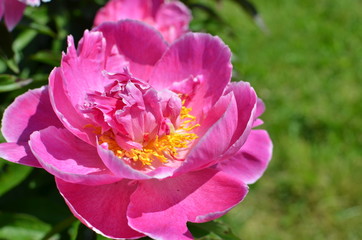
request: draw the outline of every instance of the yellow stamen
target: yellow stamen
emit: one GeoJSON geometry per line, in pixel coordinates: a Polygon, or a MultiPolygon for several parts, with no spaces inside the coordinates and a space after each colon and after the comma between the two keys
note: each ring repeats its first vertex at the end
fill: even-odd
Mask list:
{"type": "Polygon", "coordinates": [[[163,163],[167,163],[169,159],[177,159],[178,153],[186,149],[192,141],[199,137],[194,133],[190,133],[190,131],[201,125],[192,123],[197,119],[193,115],[189,114],[192,110],[191,108],[187,108],[183,106],[181,110],[180,117],[181,121],[180,126],[177,130],[171,130],[170,134],[159,137],[158,136],[141,149],[131,149],[127,151],[119,147],[116,141],[113,132],[110,131],[105,133],[99,137],[99,145],[105,142],[108,143],[108,149],[114,152],[115,155],[120,158],[127,158],[136,162],[138,161],[145,165],[151,165],[153,161],[157,160],[163,163]]]}

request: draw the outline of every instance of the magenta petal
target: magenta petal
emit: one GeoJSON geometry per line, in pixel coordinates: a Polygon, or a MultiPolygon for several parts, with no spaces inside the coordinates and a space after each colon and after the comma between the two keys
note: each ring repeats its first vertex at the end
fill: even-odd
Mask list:
{"type": "Polygon", "coordinates": [[[37,158],[44,169],[57,177],[69,182],[91,185],[98,185],[112,183],[120,180],[112,174],[104,165],[96,152],[96,148],[84,142],[65,129],[60,129],[53,127],[48,128],[32,134],[29,144],[33,153],[37,158]]]}
{"type": "Polygon", "coordinates": [[[272,142],[268,134],[265,130],[252,130],[249,135],[247,140],[238,153],[231,158],[222,162],[218,164],[217,168],[220,170],[225,172],[230,175],[235,177],[248,184],[252,184],[260,178],[266,169],[270,160],[272,156],[272,142]]]}
{"type": "Polygon", "coordinates": [[[159,167],[152,171],[144,172],[134,169],[123,160],[115,156],[113,152],[107,149],[107,144],[103,144],[98,146],[98,153],[104,163],[110,170],[115,175],[120,178],[124,178],[138,180],[143,180],[153,178],[162,179],[171,176],[176,168],[163,166],[159,167]]]}
{"type": "Polygon", "coordinates": [[[41,168],[41,166],[38,161],[34,156],[31,151],[29,146],[28,143],[19,144],[15,143],[0,143],[0,158],[2,158],[12,162],[28,166],[37,167],[41,168]]]}
{"type": "MultiPolygon", "coordinates": [[[[198,133],[200,138],[196,145],[193,146],[185,161],[180,168],[175,171],[179,173],[183,173],[202,168],[216,163],[214,162],[220,159],[226,150],[227,151],[231,143],[231,140],[238,124],[238,110],[235,98],[232,94],[225,96],[224,95],[210,111],[210,117],[206,119],[202,125],[205,125],[207,129],[206,133],[198,133]],[[217,121],[210,126],[209,121],[212,121],[214,116],[218,117],[217,121]]],[[[200,129],[202,131],[204,127],[200,129]]]]}
{"type": "Polygon", "coordinates": [[[108,150],[106,144],[102,144],[97,146],[98,153],[104,163],[113,173],[114,174],[120,178],[137,179],[147,179],[151,178],[147,175],[141,172],[134,169],[130,166],[124,162],[124,160],[117,157],[116,157],[112,151],[108,150]]]}
{"type": "Polygon", "coordinates": [[[192,17],[189,9],[182,3],[178,1],[168,2],[161,5],[156,15],[157,28],[168,42],[171,43],[188,31],[188,27],[192,17]]]}
{"type": "Polygon", "coordinates": [[[61,63],[61,67],[64,89],[67,93],[70,101],[74,107],[83,106],[86,93],[96,91],[103,92],[104,76],[101,74],[105,67],[105,59],[106,43],[101,32],[85,31],[83,37],[79,42],[77,50],[76,48],[72,36],[68,36],[68,46],[66,54],[63,54],[61,63]]]}
{"type": "MultiPolygon", "coordinates": [[[[13,0],[3,0],[3,7],[5,23],[10,32],[21,19],[23,15],[24,10],[26,6],[25,4],[19,1],[13,0]]],[[[1,20],[1,16],[0,18],[1,20]]]]}
{"type": "Polygon", "coordinates": [[[132,194],[130,203],[127,214],[129,221],[129,225],[136,230],[156,239],[193,239],[186,225],[186,221],[197,222],[202,222],[209,221],[221,216],[242,200],[247,193],[247,186],[243,183],[221,172],[211,169],[205,169],[198,172],[192,172],[177,177],[160,180],[150,180],[140,182],[136,191],[132,194]]]}
{"type": "Polygon", "coordinates": [[[256,111],[255,115],[255,119],[253,125],[253,127],[255,127],[259,126],[263,124],[263,121],[260,119],[259,118],[265,110],[265,106],[263,102],[260,98],[258,98],[257,103],[256,111]]]}
{"type": "Polygon", "coordinates": [[[167,45],[160,34],[153,28],[140,22],[132,20],[124,20],[116,23],[107,23],[102,25],[95,29],[97,31],[101,31],[107,40],[108,48],[114,42],[117,46],[120,54],[124,55],[129,62],[130,72],[136,77],[145,80],[147,80],[154,66],[164,53],[167,47],[167,45]]]}
{"type": "Polygon", "coordinates": [[[206,111],[219,99],[230,80],[232,67],[230,60],[231,53],[228,47],[217,37],[213,37],[209,34],[197,33],[188,33],[172,44],[165,54],[157,64],[150,78],[149,82],[154,88],[159,89],[167,88],[172,90],[176,89],[182,94],[192,98],[193,105],[188,106],[194,107],[193,112],[206,111]],[[194,84],[192,92],[181,90],[188,89],[194,84]],[[191,78],[191,82],[186,80],[191,78]]]}
{"type": "Polygon", "coordinates": [[[61,68],[54,68],[50,75],[49,80],[49,86],[50,98],[55,112],[61,121],[68,130],[80,138],[89,143],[92,144],[95,142],[95,134],[93,133],[94,129],[85,127],[90,126],[91,122],[84,118],[76,109],[71,103],[65,89],[63,84],[64,78],[61,68]]]}
{"type": "Polygon", "coordinates": [[[1,130],[4,137],[9,143],[3,143],[0,148],[0,156],[9,161],[30,166],[41,167],[37,160],[33,155],[28,145],[28,141],[32,133],[52,125],[58,127],[62,127],[61,123],[55,115],[49,100],[48,87],[43,87],[38,89],[30,90],[22,95],[18,96],[10,106],[5,110],[2,121],[2,128],[1,130]]]}
{"type": "Polygon", "coordinates": [[[48,89],[47,87],[38,88],[38,89],[30,90],[16,98],[12,104],[5,110],[3,117],[1,130],[4,137],[8,142],[27,142],[32,132],[43,129],[49,126],[63,127],[55,114],[50,103],[48,89]]]}
{"type": "Polygon", "coordinates": [[[232,92],[234,95],[237,103],[238,111],[238,116],[237,114],[238,121],[238,125],[236,130],[230,142],[231,142],[230,148],[228,150],[223,156],[223,158],[228,158],[236,153],[246,141],[254,122],[257,109],[257,98],[256,94],[254,90],[249,83],[245,82],[239,82],[235,83],[231,83],[227,90],[232,92]]]}
{"type": "Polygon", "coordinates": [[[1,0],[0,3],[0,21],[2,19],[5,9],[5,5],[3,0],[1,0]]]}
{"type": "Polygon", "coordinates": [[[128,180],[122,180],[112,184],[96,186],[91,186],[69,183],[57,178],[56,179],[57,186],[73,214],[83,223],[96,232],[110,238],[136,238],[144,236],[143,234],[135,231],[128,226],[128,221],[126,217],[127,208],[130,200],[130,196],[135,190],[137,185],[128,180]]]}

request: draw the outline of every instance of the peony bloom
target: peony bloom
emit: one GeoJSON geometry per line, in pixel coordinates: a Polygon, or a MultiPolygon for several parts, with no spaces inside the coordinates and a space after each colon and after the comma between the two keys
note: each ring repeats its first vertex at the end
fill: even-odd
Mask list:
{"type": "MultiPolygon", "coordinates": [[[[0,21],[4,15],[5,26],[6,25],[9,31],[11,31],[20,20],[22,18],[24,10],[26,6],[26,5],[33,6],[39,6],[41,1],[39,0],[0,0],[0,21]]],[[[43,0],[43,2],[47,2],[51,0],[43,0]]]]}
{"type": "Polygon", "coordinates": [[[159,31],[160,31],[166,41],[172,42],[188,31],[189,22],[191,21],[191,14],[188,8],[182,3],[178,1],[173,1],[165,2],[165,0],[110,0],[104,7],[99,10],[95,17],[94,24],[96,26],[108,21],[116,21],[124,19],[135,19],[146,23],[154,27],[159,31]]]}
{"type": "Polygon", "coordinates": [[[272,143],[266,131],[251,129],[263,123],[258,118],[264,110],[263,104],[257,97],[252,87],[246,82],[230,83],[232,66],[230,62],[231,50],[217,37],[200,33],[189,33],[169,46],[155,29],[136,21],[126,20],[115,23],[106,23],[90,31],[86,30],[76,49],[72,36],[68,37],[68,47],[62,58],[61,66],[54,69],[49,78],[49,86],[29,91],[17,98],[3,113],[2,132],[7,142],[0,144],[0,157],[16,163],[42,168],[54,175],[58,189],[72,212],[80,221],[98,233],[111,238],[138,238],[146,235],[156,239],[193,239],[186,226],[187,221],[199,223],[209,221],[221,216],[245,198],[248,190],[247,184],[254,182],[262,175],[271,157],[272,143]]]}

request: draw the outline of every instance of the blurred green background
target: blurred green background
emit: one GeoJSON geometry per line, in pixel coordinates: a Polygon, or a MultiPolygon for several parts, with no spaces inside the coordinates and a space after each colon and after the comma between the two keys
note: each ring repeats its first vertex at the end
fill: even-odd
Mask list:
{"type": "MultiPolygon", "coordinates": [[[[250,186],[250,191],[245,200],[221,219],[229,224],[236,235],[243,239],[362,239],[362,77],[362,0],[273,0],[253,0],[266,26],[262,31],[234,0],[213,1],[209,0],[190,0],[185,2],[192,8],[194,18],[191,24],[191,30],[208,32],[221,37],[230,47],[233,53],[234,80],[249,81],[266,104],[266,111],[261,118],[266,122],[262,127],[268,130],[274,142],[274,154],[268,170],[256,184],[250,186]]],[[[84,29],[91,27],[94,14],[104,1],[55,0],[38,8],[27,8],[25,18],[9,36],[8,44],[12,44],[14,52],[4,54],[10,58],[7,62],[0,60],[0,107],[1,113],[15,97],[28,89],[46,84],[47,75],[53,67],[59,65],[60,51],[65,49],[65,36],[72,33],[78,41],[84,29]],[[30,77],[34,81],[19,89],[19,81],[25,85],[30,77]],[[16,81],[9,76],[16,76],[16,81]]],[[[63,238],[82,239],[71,232],[83,231],[84,239],[92,239],[86,234],[91,234],[76,223],[55,188],[52,177],[42,171],[0,161],[0,239],[40,239],[48,232],[61,233],[51,236],[55,239],[63,238]]]]}

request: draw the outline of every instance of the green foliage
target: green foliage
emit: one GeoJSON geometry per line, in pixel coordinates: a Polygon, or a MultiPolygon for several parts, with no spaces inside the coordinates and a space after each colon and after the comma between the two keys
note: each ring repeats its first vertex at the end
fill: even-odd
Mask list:
{"type": "Polygon", "coordinates": [[[21,182],[28,176],[32,169],[32,168],[15,164],[11,163],[8,163],[4,161],[1,161],[0,164],[0,197],[5,193],[11,189],[16,186],[21,182]]]}
{"type": "MultiPolygon", "coordinates": [[[[51,228],[49,224],[47,224],[32,216],[23,214],[15,214],[1,213],[0,211],[0,239],[5,240],[31,240],[40,239],[44,234],[46,232],[51,228]]],[[[53,238],[48,240],[54,240],[59,238],[53,238]]]]}

